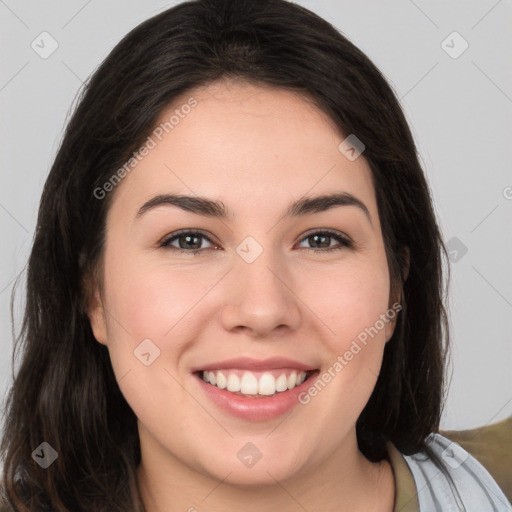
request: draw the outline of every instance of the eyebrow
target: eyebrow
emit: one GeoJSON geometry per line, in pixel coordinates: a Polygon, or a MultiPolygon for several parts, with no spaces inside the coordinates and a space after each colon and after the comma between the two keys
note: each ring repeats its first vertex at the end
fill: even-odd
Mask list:
{"type": "MultiPolygon", "coordinates": [[[[145,213],[155,208],[163,206],[175,206],[180,208],[185,211],[208,217],[223,219],[232,219],[233,215],[225,206],[222,202],[198,196],[192,196],[169,194],[165,194],[156,196],[144,203],[137,212],[136,218],[140,218],[145,213]]],[[[352,206],[357,208],[363,212],[372,226],[373,227],[371,216],[369,211],[365,204],[359,199],[353,195],[347,192],[342,192],[311,197],[303,197],[290,204],[282,218],[289,217],[296,217],[323,212],[335,207],[344,206],[352,206]]]]}

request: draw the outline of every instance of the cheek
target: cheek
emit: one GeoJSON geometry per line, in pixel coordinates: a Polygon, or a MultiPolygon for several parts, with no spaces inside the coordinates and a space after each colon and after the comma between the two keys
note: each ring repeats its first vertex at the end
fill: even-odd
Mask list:
{"type": "Polygon", "coordinates": [[[372,392],[379,374],[386,340],[386,322],[382,320],[389,308],[389,276],[385,257],[367,262],[360,260],[330,273],[322,278],[324,293],[311,294],[305,300],[309,300],[314,310],[328,328],[322,329],[327,333],[324,337],[324,347],[330,355],[324,369],[322,381],[329,390],[318,392],[319,413],[330,410],[335,417],[334,422],[346,421],[346,414],[353,415],[352,420],[356,420],[372,392]],[[333,411],[330,406],[333,401],[339,404],[333,411]]]}
{"type": "Polygon", "coordinates": [[[173,397],[173,408],[190,407],[190,402],[183,394],[177,380],[178,376],[177,365],[190,337],[188,313],[205,291],[201,280],[192,279],[190,273],[154,264],[135,255],[126,253],[105,263],[105,285],[109,310],[109,350],[112,366],[123,395],[140,420],[144,422],[157,422],[163,408],[170,406],[165,397],[173,397]],[[145,366],[143,354],[148,354],[149,364],[145,366]]]}
{"type": "MultiPolygon", "coordinates": [[[[183,370],[180,366],[181,357],[201,334],[204,323],[213,307],[206,311],[208,294],[220,277],[210,271],[200,272],[199,267],[170,265],[150,257],[124,253],[122,258],[112,259],[116,264],[105,265],[105,287],[108,291],[107,300],[111,314],[108,324],[109,352],[114,371],[118,379],[129,372],[129,377],[123,380],[121,387],[133,400],[137,400],[137,395],[143,389],[164,389],[173,384],[168,372],[181,379],[183,370]],[[150,365],[146,366],[136,356],[149,353],[150,365]],[[138,382],[134,391],[127,388],[129,382],[138,382]],[[165,383],[159,382],[160,377],[165,383]]],[[[169,397],[180,389],[167,389],[169,397]]],[[[147,408],[147,404],[143,402],[142,407],[147,408]]]]}
{"type": "Polygon", "coordinates": [[[313,433],[316,422],[321,421],[326,425],[327,433],[323,432],[329,440],[317,439],[326,451],[334,450],[339,439],[339,435],[346,434],[351,425],[354,425],[373,392],[380,371],[385,343],[385,324],[380,318],[388,312],[389,284],[387,268],[368,266],[337,274],[325,282],[327,293],[323,294],[324,300],[315,302],[317,306],[321,306],[325,315],[322,319],[330,328],[323,338],[323,346],[326,356],[319,380],[313,384],[302,397],[302,403],[311,408],[311,415],[305,420],[313,433]]]}
{"type": "Polygon", "coordinates": [[[325,314],[322,318],[334,333],[322,327],[322,331],[327,333],[323,338],[323,348],[326,356],[319,380],[314,382],[302,397],[301,401],[309,412],[304,421],[305,429],[311,433],[320,448],[317,454],[327,456],[336,450],[340,438],[347,434],[356,422],[372,394],[380,371],[385,343],[385,326],[380,318],[388,309],[389,285],[387,268],[366,266],[363,270],[362,266],[345,273],[338,273],[325,283],[327,292],[323,301],[317,302],[317,306],[322,306],[325,314]],[[317,426],[320,423],[326,426],[320,431],[317,426]]]}
{"type": "Polygon", "coordinates": [[[204,284],[192,270],[171,268],[161,264],[152,264],[151,260],[143,261],[134,257],[125,257],[118,265],[105,268],[107,286],[109,291],[108,300],[115,308],[117,319],[130,333],[134,341],[146,338],[153,338],[161,340],[167,337],[172,337],[172,330],[178,331],[183,326],[178,324],[188,313],[204,292],[204,284]]]}
{"type": "Polygon", "coordinates": [[[348,350],[353,340],[358,339],[364,342],[366,332],[368,339],[377,340],[373,345],[379,345],[381,341],[385,341],[385,326],[380,319],[380,315],[385,315],[389,307],[389,275],[385,259],[381,258],[370,261],[358,260],[338,268],[334,267],[328,272],[318,276],[314,281],[315,286],[310,285],[306,294],[306,287],[301,296],[323,322],[331,351],[337,355],[348,350]]]}

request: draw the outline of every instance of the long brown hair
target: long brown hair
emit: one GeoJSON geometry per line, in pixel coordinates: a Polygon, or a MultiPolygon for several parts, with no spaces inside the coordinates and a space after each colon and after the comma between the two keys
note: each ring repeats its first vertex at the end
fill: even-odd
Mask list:
{"type": "Polygon", "coordinates": [[[425,437],[438,429],[444,393],[444,366],[448,336],[448,323],[444,303],[442,256],[447,256],[436,221],[431,197],[410,130],[396,96],[376,66],[332,25],[305,8],[284,0],[200,0],[183,2],[143,22],[122,39],[87,82],[65,132],[42,195],[27,275],[26,304],[22,327],[15,345],[21,361],[8,395],[2,444],[4,503],[2,511],[143,512],[135,472],[141,458],[136,419],[117,385],[106,347],[94,339],[86,312],[86,299],[83,285],[100,263],[105,236],[105,219],[114,191],[99,201],[94,194],[147,138],[162,110],[177,96],[223,77],[305,93],[335,122],[343,134],[353,134],[366,145],[364,156],[372,169],[393,294],[401,293],[402,307],[394,334],[385,349],[382,369],[373,393],[356,424],[358,445],[367,458],[376,462],[386,457],[385,441],[390,440],[406,455],[425,450],[425,437]],[[30,455],[43,442],[48,442],[59,454],[54,463],[44,470],[30,455]],[[405,282],[405,247],[409,248],[410,268],[405,282]]]}

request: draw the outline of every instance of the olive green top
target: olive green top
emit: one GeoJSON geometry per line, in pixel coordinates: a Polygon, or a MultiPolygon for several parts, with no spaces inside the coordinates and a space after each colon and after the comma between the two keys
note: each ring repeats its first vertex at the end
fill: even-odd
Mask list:
{"type": "MultiPolygon", "coordinates": [[[[512,416],[505,420],[491,425],[470,430],[458,431],[440,431],[441,435],[458,444],[475,458],[489,472],[510,502],[512,503],[512,416]]],[[[393,512],[420,512],[416,486],[411,472],[403,456],[392,443],[388,442],[387,446],[391,465],[395,478],[395,503],[393,512]]]]}

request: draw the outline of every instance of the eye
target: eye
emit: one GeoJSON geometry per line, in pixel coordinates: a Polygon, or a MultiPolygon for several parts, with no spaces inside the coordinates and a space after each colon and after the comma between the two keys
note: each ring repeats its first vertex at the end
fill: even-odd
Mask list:
{"type": "MultiPolygon", "coordinates": [[[[203,252],[206,248],[202,247],[202,239],[206,239],[209,243],[213,243],[210,238],[200,231],[194,230],[182,230],[164,239],[158,246],[193,255],[203,252]],[[178,242],[178,248],[172,243],[176,241],[178,242]]],[[[323,246],[319,248],[314,247],[310,248],[306,247],[306,249],[316,252],[328,252],[345,248],[352,248],[355,244],[347,237],[338,232],[330,230],[317,230],[308,234],[307,236],[302,238],[303,241],[307,241],[311,244],[323,246]],[[331,240],[336,240],[339,245],[330,246],[331,240]]]]}
{"type": "Polygon", "coordinates": [[[196,254],[201,252],[205,249],[200,247],[202,238],[207,240],[211,243],[211,239],[199,231],[183,230],[165,239],[160,243],[160,247],[166,247],[183,253],[196,254]],[[178,243],[179,247],[170,244],[176,240],[178,243]]]}
{"type": "Polygon", "coordinates": [[[319,230],[310,233],[302,239],[307,241],[310,243],[323,245],[325,247],[320,249],[314,248],[305,248],[317,252],[329,252],[345,248],[353,248],[353,242],[347,237],[337,232],[329,230],[319,230]],[[334,239],[340,243],[334,246],[330,246],[330,242],[334,239]]]}

